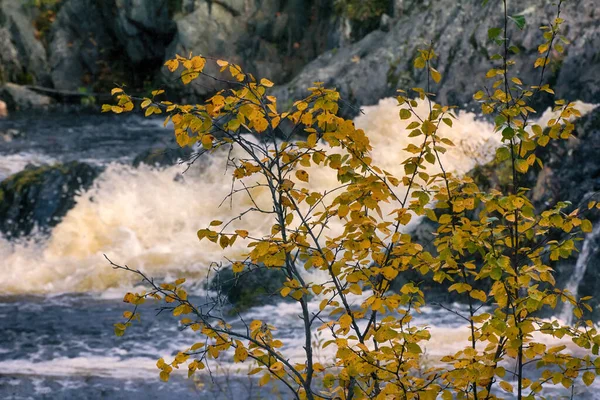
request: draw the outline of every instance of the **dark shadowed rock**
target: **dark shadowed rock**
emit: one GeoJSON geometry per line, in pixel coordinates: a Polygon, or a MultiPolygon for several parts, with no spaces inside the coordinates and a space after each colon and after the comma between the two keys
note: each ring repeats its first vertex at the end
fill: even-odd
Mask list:
{"type": "Polygon", "coordinates": [[[164,167],[174,165],[180,161],[188,159],[193,153],[192,149],[188,147],[184,148],[176,148],[167,148],[149,149],[136,156],[132,163],[135,168],[141,164],[157,167],[164,167]]]}
{"type": "Polygon", "coordinates": [[[4,80],[12,82],[44,84],[48,84],[49,80],[46,50],[35,34],[33,23],[34,18],[37,11],[33,4],[22,0],[1,0],[0,5],[0,82],[4,80]]]}
{"type": "Polygon", "coordinates": [[[280,269],[272,268],[261,268],[250,271],[244,271],[238,274],[234,274],[230,266],[218,271],[210,283],[210,288],[225,296],[236,310],[242,311],[255,306],[273,302],[282,298],[279,292],[286,280],[284,274],[280,269]]]}
{"type": "Polygon", "coordinates": [[[49,61],[53,87],[62,90],[76,90],[99,76],[105,64],[114,53],[115,38],[107,31],[101,11],[94,0],[69,0],[62,6],[52,27],[49,39],[49,61]]]}
{"type": "MultiPolygon", "coordinates": [[[[276,94],[281,104],[286,104],[285,100],[301,98],[314,81],[322,81],[327,86],[338,88],[345,99],[359,105],[375,104],[379,99],[393,95],[397,90],[426,85],[426,74],[412,65],[419,48],[426,48],[433,41],[438,57],[434,64],[443,75],[442,82],[432,86],[440,103],[462,106],[466,104],[473,106],[472,95],[486,84],[485,74],[492,65],[489,59],[492,54],[499,52],[499,48],[488,40],[488,29],[501,24],[500,3],[490,1],[485,7],[480,0],[452,1],[404,1],[406,8],[388,32],[374,31],[358,42],[346,47],[325,53],[309,64],[289,83],[277,89],[276,94]]],[[[588,102],[600,102],[600,60],[598,53],[600,38],[600,15],[596,0],[584,0],[579,2],[564,4],[561,16],[565,19],[565,34],[573,42],[567,46],[564,56],[553,54],[554,59],[546,70],[546,80],[555,83],[557,95],[572,100],[579,99],[588,102]]],[[[538,55],[537,47],[543,40],[539,26],[553,20],[556,10],[549,1],[535,0],[528,2],[510,2],[510,15],[523,14],[528,24],[522,32],[511,22],[509,34],[521,51],[514,59],[518,64],[513,70],[527,85],[538,85],[540,70],[532,67],[538,55]]],[[[550,97],[541,100],[547,104],[550,97]]]]}
{"type": "MultiPolygon", "coordinates": [[[[172,58],[176,54],[198,54],[225,59],[240,65],[247,71],[280,83],[287,81],[307,63],[325,50],[338,46],[340,42],[339,20],[333,10],[332,3],[307,0],[281,1],[277,0],[259,1],[223,0],[221,1],[190,1],[187,8],[188,14],[178,15],[175,20],[177,25],[177,35],[167,50],[166,58],[172,58]]],[[[179,82],[176,87],[192,95],[202,96],[225,86],[220,82],[204,80],[201,85],[191,85],[183,88],[179,82]]],[[[206,71],[212,74],[218,74],[218,67],[209,61],[206,71]]],[[[167,81],[172,80],[172,76],[165,68],[164,73],[167,81]]]]}
{"type": "Polygon", "coordinates": [[[149,68],[156,68],[162,61],[167,44],[172,40],[175,26],[168,13],[168,0],[127,0],[123,1],[109,0],[67,0],[60,10],[51,29],[49,51],[53,86],[63,90],[75,90],[80,87],[96,84],[99,79],[123,79],[133,73],[140,75],[149,68]]]}
{"type": "Polygon", "coordinates": [[[10,238],[29,234],[35,228],[45,231],[56,225],[65,214],[74,206],[76,194],[89,188],[99,173],[99,169],[84,163],[75,162],[51,166],[31,167],[9,177],[0,183],[0,232],[10,238]]]}

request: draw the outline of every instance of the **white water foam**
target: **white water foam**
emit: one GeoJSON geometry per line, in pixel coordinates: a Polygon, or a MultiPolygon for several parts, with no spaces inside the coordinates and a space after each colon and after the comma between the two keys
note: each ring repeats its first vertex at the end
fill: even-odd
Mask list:
{"type": "Polygon", "coordinates": [[[0,155],[0,182],[9,176],[23,170],[28,165],[32,165],[37,166],[45,164],[54,164],[57,160],[44,154],[32,152],[21,153],[6,155],[0,155]]]}
{"type": "MultiPolygon", "coordinates": [[[[51,294],[73,292],[114,292],[116,287],[125,290],[140,281],[134,275],[111,269],[102,254],[115,261],[143,271],[152,276],[187,277],[199,279],[205,276],[211,262],[238,257],[247,250],[242,239],[224,253],[219,246],[206,241],[198,242],[196,231],[216,219],[228,221],[253,205],[246,195],[235,197],[232,207],[229,202],[221,203],[231,188],[231,170],[227,171],[225,151],[211,155],[198,166],[193,166],[182,178],[181,165],[159,170],[143,166],[137,168],[116,164],[110,164],[88,191],[78,196],[76,204],[53,230],[48,239],[31,238],[15,242],[0,239],[0,294],[51,294]]],[[[356,126],[366,131],[373,147],[372,156],[376,165],[399,176],[404,172],[400,162],[408,155],[403,149],[410,143],[417,143],[420,138],[409,138],[406,127],[412,120],[399,120],[396,99],[382,99],[378,105],[364,108],[364,113],[355,120],[356,126]]],[[[452,128],[442,125],[439,134],[452,140],[458,145],[442,156],[447,169],[461,174],[471,169],[478,162],[488,161],[499,144],[499,135],[494,133],[493,125],[468,112],[459,112],[452,128]]],[[[233,224],[230,230],[246,228],[257,235],[269,233],[272,222],[262,214],[251,213],[233,224]]],[[[327,168],[311,174],[310,189],[322,191],[336,186],[335,175],[327,168]]],[[[269,198],[267,191],[257,189],[252,192],[259,203],[268,204],[269,198]]],[[[427,115],[428,105],[422,101],[416,109],[423,118],[427,115]]],[[[329,224],[332,233],[341,231],[343,225],[332,220],[329,224]]]]}

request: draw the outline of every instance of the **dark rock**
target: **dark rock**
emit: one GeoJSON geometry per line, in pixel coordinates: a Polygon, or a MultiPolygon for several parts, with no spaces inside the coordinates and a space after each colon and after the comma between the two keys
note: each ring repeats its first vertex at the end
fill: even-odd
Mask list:
{"type": "Polygon", "coordinates": [[[184,148],[167,148],[149,149],[136,156],[133,162],[133,166],[137,168],[140,164],[144,164],[157,167],[163,167],[175,165],[177,163],[181,160],[186,160],[192,155],[193,151],[188,147],[184,148]]]}
{"type": "Polygon", "coordinates": [[[94,0],[69,0],[62,6],[50,31],[49,44],[49,61],[53,85],[56,89],[73,91],[89,83],[100,75],[102,68],[114,52],[114,44],[116,40],[106,29],[101,11],[94,0]]]}
{"type": "Polygon", "coordinates": [[[45,47],[36,37],[33,25],[36,9],[23,0],[2,0],[0,4],[0,81],[45,85],[49,83],[49,74],[45,47]]]}
{"type": "MultiPolygon", "coordinates": [[[[144,62],[161,61],[164,56],[167,44],[172,40],[175,33],[175,23],[170,19],[168,6],[169,0],[125,0],[116,3],[105,9],[105,16],[110,13],[111,17],[109,21],[113,21],[113,32],[129,58],[134,65],[139,65],[144,62]]],[[[110,2],[104,2],[101,4],[110,4],[110,2]]]]}
{"type": "MultiPolygon", "coordinates": [[[[308,62],[324,51],[338,46],[340,42],[339,22],[330,3],[305,0],[280,1],[276,0],[260,1],[220,0],[222,1],[196,1],[190,14],[176,16],[177,34],[167,51],[166,58],[173,58],[175,54],[199,54],[224,59],[242,66],[246,71],[279,83],[287,81],[308,62]]],[[[189,85],[184,90],[179,82],[176,87],[190,95],[202,96],[225,86],[220,82],[204,80],[201,85],[189,85]]],[[[206,69],[207,73],[218,74],[218,68],[210,61],[206,69]]],[[[165,83],[172,81],[173,75],[164,69],[165,83]]]]}
{"type": "Polygon", "coordinates": [[[76,203],[76,194],[89,188],[99,173],[99,169],[84,163],[75,162],[50,166],[30,167],[16,174],[10,176],[0,183],[0,231],[9,238],[30,234],[35,227],[43,232],[56,225],[60,220],[76,203]]]}
{"type": "Polygon", "coordinates": [[[279,269],[262,267],[251,271],[246,270],[238,274],[234,274],[230,266],[218,271],[210,283],[210,289],[226,296],[228,300],[237,311],[242,311],[258,305],[262,305],[281,300],[282,298],[279,292],[286,280],[284,273],[279,269]]]}
{"type": "Polygon", "coordinates": [[[175,24],[169,19],[168,0],[130,0],[122,1],[110,0],[106,1],[94,0],[68,0],[61,8],[51,29],[49,50],[52,81],[55,88],[63,90],[77,90],[80,86],[99,85],[98,81],[131,78],[130,74],[143,75],[145,70],[155,68],[162,63],[166,46],[173,39],[175,24]]]}
{"type": "Polygon", "coordinates": [[[44,108],[50,105],[53,101],[50,97],[42,95],[36,92],[21,86],[11,83],[6,83],[0,87],[0,98],[6,105],[7,109],[12,111],[29,109],[34,108],[44,108]]]}
{"type": "MultiPolygon", "coordinates": [[[[358,42],[346,47],[325,53],[310,63],[289,83],[275,90],[280,104],[286,104],[286,100],[302,98],[314,81],[322,81],[327,86],[337,88],[345,99],[357,105],[375,104],[379,99],[394,95],[397,90],[426,85],[426,73],[413,67],[413,61],[419,48],[426,48],[432,40],[439,58],[433,62],[443,75],[440,85],[433,85],[437,101],[444,104],[476,107],[471,96],[486,85],[485,73],[494,65],[489,59],[492,54],[499,52],[499,47],[488,40],[487,32],[489,28],[501,25],[500,3],[490,2],[484,7],[479,0],[449,1],[406,1],[396,7],[402,12],[388,32],[374,31],[358,42]]],[[[566,46],[565,54],[555,58],[546,69],[546,80],[555,84],[557,96],[594,103],[600,102],[600,60],[598,53],[600,38],[599,12],[595,0],[584,0],[574,4],[564,4],[562,16],[565,20],[565,33],[572,43],[566,46]]],[[[510,15],[525,14],[527,23],[524,31],[519,31],[515,24],[510,25],[509,34],[514,40],[513,44],[524,50],[512,57],[517,64],[513,71],[528,85],[538,85],[540,70],[532,67],[538,55],[537,47],[543,40],[539,26],[554,18],[556,10],[550,3],[539,0],[524,3],[511,2],[510,15]]],[[[545,105],[553,99],[547,96],[541,100],[545,105]]]]}

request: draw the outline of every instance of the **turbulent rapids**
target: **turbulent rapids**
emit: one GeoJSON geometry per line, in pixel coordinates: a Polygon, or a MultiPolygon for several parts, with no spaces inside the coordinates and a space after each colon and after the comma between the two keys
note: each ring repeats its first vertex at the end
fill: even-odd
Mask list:
{"type": "MultiPolygon", "coordinates": [[[[79,194],[76,205],[52,231],[48,238],[31,238],[16,242],[0,241],[0,292],[8,294],[43,294],[73,292],[98,292],[117,287],[132,278],[109,267],[102,254],[155,276],[177,276],[202,277],[211,261],[223,260],[221,247],[207,242],[198,243],[195,232],[215,219],[230,220],[249,206],[249,200],[239,196],[231,208],[229,201],[221,204],[231,188],[230,172],[226,171],[226,154],[216,153],[205,158],[182,175],[183,167],[179,165],[163,169],[153,169],[146,166],[135,167],[111,162],[89,191],[79,194]]],[[[405,128],[412,120],[401,121],[395,99],[384,99],[378,105],[364,108],[364,114],[356,119],[356,125],[368,132],[373,148],[373,158],[379,166],[397,175],[402,173],[401,161],[407,156],[403,150],[410,142],[405,128]]],[[[499,142],[490,123],[477,119],[473,113],[460,112],[453,128],[444,127],[442,135],[454,141],[457,146],[445,154],[445,162],[451,171],[465,173],[478,162],[487,161],[499,142]]],[[[237,225],[262,234],[270,230],[270,222],[257,214],[249,214],[237,225]]],[[[311,174],[311,189],[322,191],[336,186],[335,176],[328,170],[318,174],[311,174]]],[[[239,256],[246,250],[241,240],[224,255],[231,257],[239,256]]],[[[421,103],[418,111],[425,116],[428,107],[421,103]]]]}
{"type": "MultiPolygon", "coordinates": [[[[0,173],[11,172],[25,164],[65,160],[67,154],[106,167],[90,189],[78,195],[75,205],[49,234],[35,234],[15,240],[0,239],[0,294],[5,298],[0,304],[0,324],[8,327],[0,344],[0,371],[14,371],[4,385],[0,375],[0,397],[10,396],[17,388],[25,395],[43,396],[60,391],[65,398],[78,398],[78,388],[85,386],[87,396],[102,396],[106,387],[122,387],[143,399],[159,393],[173,396],[172,387],[155,382],[151,394],[146,383],[156,378],[155,359],[168,356],[178,348],[194,342],[191,332],[181,331],[166,318],[146,319],[136,331],[116,342],[110,326],[122,311],[120,297],[139,282],[133,275],[113,270],[103,256],[142,270],[151,276],[171,278],[186,277],[199,281],[205,277],[211,262],[239,256],[247,250],[241,240],[224,254],[220,247],[206,241],[198,242],[196,231],[215,219],[229,220],[251,205],[242,195],[235,202],[223,201],[231,189],[230,171],[226,171],[226,155],[218,152],[202,158],[184,174],[185,166],[179,165],[160,169],[141,165],[135,168],[125,162],[133,156],[99,151],[102,156],[94,159],[86,147],[83,153],[69,151],[45,154],[28,149],[0,158],[0,173]]],[[[363,108],[364,112],[354,123],[366,131],[373,147],[372,156],[378,166],[397,175],[402,173],[401,162],[407,154],[403,150],[411,141],[405,128],[412,120],[400,121],[395,99],[384,99],[377,105],[363,108]]],[[[457,144],[443,155],[445,165],[455,173],[464,174],[477,164],[489,161],[500,141],[491,124],[471,113],[460,111],[451,129],[445,126],[440,134],[457,144]]],[[[441,309],[425,307],[414,323],[431,326],[432,337],[425,349],[428,358],[434,360],[461,347],[468,336],[468,330],[463,322],[441,309]]],[[[301,360],[303,353],[296,308],[286,303],[251,308],[244,318],[268,319],[277,314],[279,331],[290,358],[301,360]]],[[[236,225],[261,235],[268,232],[272,222],[257,214],[248,214],[236,225]]],[[[138,121],[140,127],[130,135],[134,140],[146,131],[154,131],[144,140],[157,140],[172,133],[159,127],[159,122],[138,121]]],[[[311,173],[311,190],[323,191],[336,185],[335,176],[328,170],[311,173]]],[[[245,372],[222,361],[223,370],[239,378],[226,384],[235,393],[245,393],[245,372]]],[[[268,204],[268,193],[255,193],[257,201],[268,204]]],[[[222,398],[213,381],[208,391],[218,398],[222,398]]],[[[122,126],[108,124],[102,129],[113,129],[118,137],[122,126]]],[[[329,228],[333,233],[343,226],[331,220],[329,228]]],[[[538,120],[542,125],[552,116],[547,111],[538,120]]],[[[428,110],[427,104],[420,104],[418,111],[424,116],[428,110]]],[[[189,389],[180,396],[192,396],[198,388],[189,389]]],[[[579,104],[583,113],[590,111],[592,106],[579,104]]],[[[328,359],[334,356],[324,351],[319,356],[328,359]]],[[[110,392],[110,398],[120,398],[121,394],[110,392]]],[[[317,308],[319,299],[310,306],[317,308]]]]}

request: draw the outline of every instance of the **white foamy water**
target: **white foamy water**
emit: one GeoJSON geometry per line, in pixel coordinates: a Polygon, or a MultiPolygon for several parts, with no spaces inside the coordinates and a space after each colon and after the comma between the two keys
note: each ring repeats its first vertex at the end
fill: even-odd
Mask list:
{"type": "MultiPolygon", "coordinates": [[[[228,221],[253,205],[246,195],[238,195],[233,202],[222,202],[231,189],[231,170],[226,171],[226,155],[223,151],[209,155],[182,176],[183,167],[179,165],[159,170],[143,166],[136,168],[119,164],[110,164],[88,191],[78,196],[77,203],[52,231],[49,237],[41,240],[31,238],[15,242],[0,239],[0,294],[51,294],[73,292],[119,293],[138,282],[134,275],[112,269],[103,257],[104,253],[114,261],[143,271],[152,276],[203,278],[211,262],[239,257],[246,251],[245,242],[239,239],[233,247],[223,251],[219,246],[207,241],[198,242],[196,231],[207,226],[213,219],[228,221]]],[[[423,138],[408,138],[406,127],[412,120],[399,120],[396,99],[382,99],[378,105],[365,107],[364,114],[355,119],[356,126],[366,131],[373,147],[372,157],[376,165],[398,176],[404,174],[401,162],[408,155],[403,149],[410,143],[417,144],[423,138]]],[[[446,169],[461,174],[467,172],[478,162],[488,161],[499,144],[499,134],[493,133],[493,125],[469,113],[459,111],[451,129],[442,123],[439,134],[452,140],[457,145],[442,156],[446,169]]],[[[250,213],[231,225],[231,229],[247,229],[256,236],[269,233],[272,223],[264,214],[250,213]]],[[[311,170],[310,189],[323,192],[336,186],[335,173],[327,169],[311,170]]],[[[269,205],[268,191],[256,189],[253,194],[258,203],[269,205]]],[[[428,105],[422,102],[416,110],[424,119],[427,115],[428,105]]],[[[330,221],[331,234],[341,231],[342,225],[337,221],[330,221]]],[[[582,111],[588,112],[593,106],[581,105],[582,111]]],[[[539,120],[544,121],[551,117],[545,112],[539,120]]]]}
{"type": "MultiPolygon", "coordinates": [[[[10,242],[0,239],[0,294],[44,294],[87,291],[102,292],[112,288],[129,286],[135,283],[133,275],[111,269],[103,256],[104,253],[116,262],[140,269],[153,276],[185,276],[201,278],[212,261],[223,261],[223,256],[234,258],[244,253],[247,247],[243,240],[238,240],[233,248],[223,252],[218,245],[196,239],[196,231],[216,219],[227,221],[251,206],[251,201],[241,194],[234,199],[232,208],[229,201],[219,205],[231,189],[231,171],[226,171],[226,153],[213,154],[181,176],[182,165],[159,170],[142,166],[136,169],[129,166],[113,164],[97,179],[93,187],[78,197],[76,205],[52,231],[50,237],[42,241],[29,240],[10,242]]],[[[400,162],[408,155],[402,150],[409,143],[419,141],[407,137],[406,127],[412,120],[400,121],[395,99],[383,99],[378,106],[365,107],[364,114],[356,119],[356,125],[368,133],[374,149],[372,155],[377,165],[399,176],[404,172],[400,162]]],[[[463,173],[475,165],[474,157],[466,157],[465,152],[483,154],[486,159],[498,143],[491,124],[476,119],[474,114],[460,113],[452,128],[443,127],[441,134],[456,142],[457,146],[444,156],[448,169],[463,173]]],[[[231,229],[245,228],[257,234],[268,234],[272,223],[261,214],[251,213],[232,225],[231,229]]],[[[322,191],[336,186],[334,173],[328,169],[311,174],[310,189],[322,191]]],[[[268,192],[256,190],[253,194],[260,203],[268,204],[268,192]]],[[[418,108],[421,115],[426,116],[428,108],[425,103],[418,108]]],[[[342,228],[333,222],[331,228],[333,232],[342,228]]]]}
{"type": "Polygon", "coordinates": [[[20,153],[8,155],[0,155],[0,181],[11,175],[23,170],[28,165],[32,165],[36,166],[55,163],[57,160],[44,154],[38,153],[27,152],[23,153],[20,153]]]}

